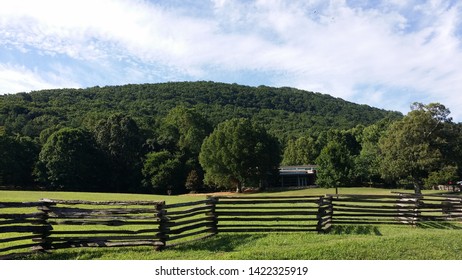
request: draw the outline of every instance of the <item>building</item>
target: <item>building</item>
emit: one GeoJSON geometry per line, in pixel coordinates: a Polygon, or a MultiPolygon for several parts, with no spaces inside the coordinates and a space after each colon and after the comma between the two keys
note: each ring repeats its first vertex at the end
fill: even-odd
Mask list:
{"type": "Polygon", "coordinates": [[[298,166],[281,166],[279,169],[279,182],[281,187],[304,187],[316,184],[315,183],[316,175],[316,171],[317,165],[300,165],[298,166]]]}

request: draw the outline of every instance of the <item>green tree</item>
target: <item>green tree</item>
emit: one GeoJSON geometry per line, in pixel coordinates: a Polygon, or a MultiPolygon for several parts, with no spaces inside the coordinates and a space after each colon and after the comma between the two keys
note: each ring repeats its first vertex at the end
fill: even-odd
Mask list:
{"type": "Polygon", "coordinates": [[[79,129],[67,128],[63,128],[54,133],[50,136],[40,152],[36,170],[36,174],[39,180],[49,184],[54,187],[65,190],[75,190],[84,191],[99,190],[101,183],[100,179],[101,177],[100,168],[103,166],[102,161],[102,156],[96,148],[90,133],[79,129]]]}
{"type": "Polygon", "coordinates": [[[337,187],[347,185],[350,181],[354,166],[354,159],[345,145],[337,141],[332,140],[322,149],[316,161],[317,165],[318,165],[316,183],[322,187],[337,187]]]}
{"type": "Polygon", "coordinates": [[[198,190],[198,185],[202,185],[202,177],[203,171],[198,159],[202,143],[205,137],[211,133],[211,126],[207,120],[200,114],[195,109],[187,108],[183,106],[177,106],[171,110],[163,120],[160,129],[159,138],[157,141],[163,149],[167,149],[173,153],[178,154],[177,158],[181,161],[182,170],[175,170],[176,174],[170,177],[178,181],[176,177],[184,179],[180,186],[176,186],[174,183],[176,192],[184,191],[187,184],[187,189],[194,190],[198,190]],[[198,177],[190,177],[196,175],[198,177]]]}
{"type": "Polygon", "coordinates": [[[440,170],[438,170],[430,172],[427,178],[424,179],[424,185],[426,188],[430,188],[434,186],[441,185],[445,185],[449,183],[450,182],[454,182],[459,178],[458,175],[458,171],[456,166],[445,166],[440,170]]]}
{"type": "Polygon", "coordinates": [[[141,172],[142,164],[141,160],[142,138],[141,133],[135,121],[130,117],[124,114],[114,114],[105,119],[99,121],[94,130],[94,134],[96,142],[99,148],[105,155],[106,161],[109,168],[109,172],[105,177],[112,191],[119,192],[134,191],[140,186],[141,180],[141,172]]]}
{"type": "Polygon", "coordinates": [[[237,192],[241,192],[244,185],[251,185],[256,186],[261,182],[269,179],[270,176],[276,172],[280,161],[280,151],[279,144],[275,138],[271,136],[263,129],[255,125],[249,119],[232,119],[219,124],[215,130],[204,141],[202,145],[199,160],[205,172],[205,182],[224,187],[235,187],[237,192]]]}
{"type": "Polygon", "coordinates": [[[173,142],[180,151],[197,156],[199,155],[202,143],[205,137],[209,135],[212,129],[207,120],[194,109],[182,106],[178,106],[170,110],[164,120],[164,125],[161,132],[166,139],[173,142]]]}
{"type": "Polygon", "coordinates": [[[327,135],[327,143],[333,141],[340,143],[350,152],[350,154],[355,156],[359,154],[361,150],[361,145],[359,139],[362,132],[364,128],[362,126],[358,126],[352,129],[344,130],[332,129],[328,130],[327,135]]]}
{"type": "Polygon", "coordinates": [[[32,172],[38,158],[38,155],[40,150],[37,144],[28,137],[13,137],[0,134],[0,185],[10,185],[21,186],[32,185],[34,181],[32,176],[32,172]]]}
{"type": "Polygon", "coordinates": [[[380,171],[383,178],[398,181],[406,180],[412,183],[417,194],[420,194],[425,180],[432,172],[437,172],[448,166],[456,166],[460,160],[460,151],[456,149],[461,145],[454,142],[460,140],[460,135],[449,117],[450,111],[445,106],[438,103],[433,103],[426,105],[419,103],[414,103],[411,112],[401,120],[397,121],[390,126],[383,137],[379,140],[379,145],[382,158],[380,166],[380,171]]]}
{"type": "Polygon", "coordinates": [[[144,183],[153,189],[155,193],[166,193],[170,190],[171,191],[178,190],[184,179],[181,175],[182,164],[180,158],[176,155],[164,150],[165,151],[153,152],[147,154],[142,171],[144,178],[144,183]]]}
{"type": "Polygon", "coordinates": [[[289,140],[285,149],[284,150],[283,159],[281,165],[302,165],[313,164],[319,154],[318,148],[315,140],[311,137],[305,137],[303,136],[295,140],[289,140]]]}
{"type": "Polygon", "coordinates": [[[55,132],[65,127],[62,125],[57,125],[55,126],[51,126],[41,131],[39,136],[39,140],[42,145],[44,145],[49,137],[55,132]]]}
{"type": "Polygon", "coordinates": [[[202,186],[203,176],[200,176],[199,172],[195,169],[192,169],[188,174],[188,175],[185,182],[185,188],[191,192],[194,193],[198,191],[202,186]]]}
{"type": "Polygon", "coordinates": [[[385,132],[392,121],[386,118],[374,124],[364,128],[361,134],[358,138],[361,145],[361,150],[359,154],[355,159],[355,175],[361,183],[366,182],[373,184],[382,182],[382,179],[380,175],[380,161],[381,159],[379,145],[379,140],[385,132]]]}

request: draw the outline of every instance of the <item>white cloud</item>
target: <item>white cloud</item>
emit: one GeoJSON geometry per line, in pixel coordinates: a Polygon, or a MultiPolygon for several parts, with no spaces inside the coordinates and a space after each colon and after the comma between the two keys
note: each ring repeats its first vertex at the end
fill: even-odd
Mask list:
{"type": "MultiPolygon", "coordinates": [[[[90,0],[74,1],[16,1],[0,4],[0,44],[26,52],[32,48],[46,57],[66,56],[71,59],[90,64],[93,71],[98,71],[97,64],[102,66],[97,76],[102,77],[108,72],[108,84],[128,82],[148,82],[152,79],[164,80],[195,79],[213,80],[219,71],[222,75],[244,72],[272,73],[267,78],[270,85],[298,87],[330,94],[351,100],[389,109],[403,110],[413,101],[431,100],[448,104],[457,119],[462,120],[461,99],[462,58],[461,41],[456,32],[461,29],[462,5],[454,1],[388,1],[374,7],[366,6],[370,1],[357,1],[352,4],[347,1],[288,1],[272,0],[244,1],[212,0],[208,10],[199,16],[187,7],[163,6],[162,2],[90,0]]],[[[80,83],[78,71],[50,71],[54,76],[39,75],[26,65],[22,71],[3,62],[2,71],[9,74],[9,81],[15,81],[13,74],[24,73],[26,79],[21,88],[60,85],[68,81],[70,85],[80,83]]],[[[236,82],[248,83],[252,77],[236,82]]],[[[21,78],[15,80],[21,85],[21,78]]],[[[3,84],[0,91],[5,91],[3,84]]]]}
{"type": "Polygon", "coordinates": [[[71,81],[65,80],[58,76],[52,73],[47,73],[44,75],[39,74],[37,71],[33,71],[26,68],[22,66],[8,65],[0,64],[0,79],[1,89],[0,94],[12,93],[21,92],[27,92],[33,90],[67,87],[79,87],[79,84],[75,83],[71,81]],[[43,76],[47,76],[47,78],[43,78],[43,76]]]}

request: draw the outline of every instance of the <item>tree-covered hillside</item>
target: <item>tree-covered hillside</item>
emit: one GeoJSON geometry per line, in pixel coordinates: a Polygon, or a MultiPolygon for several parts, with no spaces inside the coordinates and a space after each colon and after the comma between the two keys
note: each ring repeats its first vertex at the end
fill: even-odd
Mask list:
{"type": "Polygon", "coordinates": [[[0,126],[4,127],[7,134],[17,134],[37,138],[44,129],[57,126],[70,127],[92,126],[97,120],[115,113],[122,112],[133,117],[141,128],[150,130],[157,126],[160,120],[173,108],[179,105],[195,108],[208,119],[213,126],[230,118],[241,117],[249,118],[256,123],[263,126],[283,143],[289,139],[308,134],[316,135],[331,128],[342,129],[351,128],[359,124],[368,125],[386,117],[394,119],[402,117],[400,113],[382,110],[364,105],[359,105],[323,94],[304,91],[291,88],[254,87],[210,82],[173,82],[171,83],[96,87],[84,89],[67,89],[45,90],[7,95],[0,95],[0,126]]]}
{"type": "MultiPolygon", "coordinates": [[[[348,168],[338,164],[345,172],[335,184],[357,184],[378,176],[376,172],[364,173],[355,167],[371,165],[369,156],[356,163],[363,145],[363,133],[381,121],[383,125],[376,128],[382,132],[392,122],[403,119],[401,114],[356,104],[326,95],[289,88],[254,87],[208,82],[181,82],[173,83],[115,86],[73,89],[46,90],[0,96],[0,185],[17,186],[39,186],[57,190],[82,190],[89,191],[179,193],[217,187],[241,189],[245,186],[277,185],[277,169],[281,160],[286,164],[301,164],[314,163],[319,157],[331,174],[337,174],[336,167],[332,169],[332,160],[342,156],[348,168]],[[325,147],[337,147],[337,151],[325,150],[325,147]]],[[[378,139],[374,138],[370,146],[375,149],[378,139]]],[[[330,177],[325,180],[319,182],[333,182],[330,177]]],[[[372,154],[373,158],[380,158],[379,154],[372,154]]]]}

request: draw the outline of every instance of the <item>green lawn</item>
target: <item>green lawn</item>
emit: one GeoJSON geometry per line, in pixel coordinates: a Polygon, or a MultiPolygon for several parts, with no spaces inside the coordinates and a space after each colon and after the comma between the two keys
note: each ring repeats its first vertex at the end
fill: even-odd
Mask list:
{"type": "Polygon", "coordinates": [[[149,260],[186,259],[215,260],[221,259],[225,260],[230,259],[244,260],[249,259],[285,260],[289,259],[314,260],[408,260],[416,259],[423,260],[462,259],[462,250],[461,231],[452,229],[429,229],[387,226],[366,228],[359,226],[340,230],[335,230],[329,234],[319,235],[315,233],[255,234],[220,234],[211,238],[157,252],[147,248],[124,248],[106,249],[92,248],[59,250],[48,255],[37,255],[32,259],[74,259],[149,260]]]}
{"type": "MultiPolygon", "coordinates": [[[[18,201],[22,202],[27,201],[37,201],[42,198],[56,199],[73,200],[108,201],[106,200],[146,200],[165,201],[168,203],[175,203],[203,199],[207,194],[185,195],[174,195],[170,196],[162,195],[132,194],[112,193],[94,193],[72,192],[58,192],[36,191],[0,191],[0,201],[8,202],[9,201],[18,201]]],[[[310,189],[294,190],[286,191],[270,192],[251,194],[240,194],[247,196],[272,195],[316,195],[335,194],[335,189],[331,188],[314,188],[310,189]]],[[[389,194],[393,191],[408,192],[413,192],[409,190],[384,189],[376,188],[339,188],[339,194],[373,194],[378,195],[389,194]]],[[[424,193],[433,193],[438,191],[424,191],[424,193]]]]}
{"type": "MultiPolygon", "coordinates": [[[[395,226],[337,226],[328,234],[305,233],[219,234],[214,237],[157,252],[148,247],[128,248],[89,248],[57,250],[50,254],[41,254],[30,257],[34,259],[128,259],[134,260],[149,259],[153,260],[180,259],[264,259],[277,260],[282,259],[339,260],[377,260],[426,259],[430,260],[449,259],[462,259],[462,224],[458,223],[447,225],[437,225],[427,224],[427,227],[395,226]]],[[[36,201],[41,198],[64,199],[74,199],[100,201],[105,200],[164,200],[168,203],[174,203],[202,199],[202,195],[188,196],[166,196],[118,194],[84,193],[0,191],[0,201],[36,201]]],[[[335,193],[335,189],[311,189],[270,193],[274,195],[319,195],[335,193]]],[[[367,188],[347,188],[338,191],[344,194],[390,194],[391,190],[367,188]]],[[[251,194],[257,196],[263,194],[251,194]]]]}
{"type": "Polygon", "coordinates": [[[7,202],[26,202],[24,201],[30,202],[37,201],[42,198],[69,200],[87,200],[92,201],[131,200],[142,200],[165,201],[172,203],[190,201],[201,198],[201,196],[166,196],[156,195],[134,194],[108,193],[61,192],[33,191],[0,191],[0,201],[7,202]]]}

